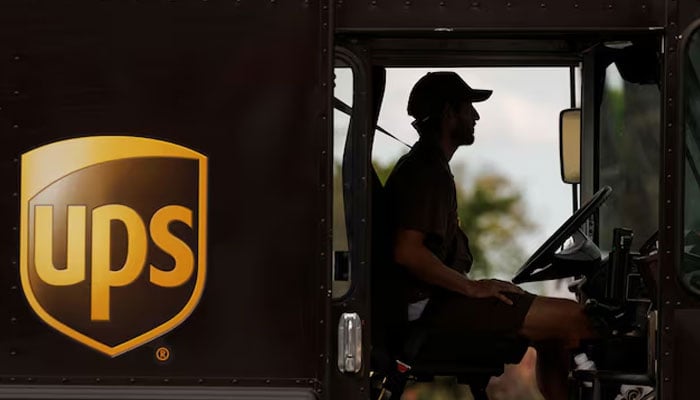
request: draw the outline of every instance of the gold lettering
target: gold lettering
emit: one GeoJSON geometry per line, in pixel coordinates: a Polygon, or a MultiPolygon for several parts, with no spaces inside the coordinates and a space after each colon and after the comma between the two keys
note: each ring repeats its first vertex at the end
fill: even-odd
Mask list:
{"type": "Polygon", "coordinates": [[[162,208],[155,213],[152,218],[150,224],[150,235],[157,246],[174,258],[175,265],[173,269],[168,271],[163,270],[154,265],[150,265],[150,281],[155,284],[164,287],[176,287],[181,285],[189,280],[194,270],[194,255],[190,247],[179,238],[171,233],[168,229],[170,222],[175,221],[180,221],[185,223],[188,227],[192,228],[192,211],[182,206],[171,205],[162,208]]]}
{"type": "Polygon", "coordinates": [[[91,302],[91,320],[110,321],[110,288],[119,287],[129,285],[137,279],[143,268],[146,260],[148,242],[144,224],[137,212],[127,206],[114,204],[94,208],[92,216],[92,279],[91,302]],[[119,270],[111,270],[110,260],[111,232],[110,226],[112,220],[120,220],[126,228],[127,234],[127,254],[125,263],[119,270]]]}
{"type": "Polygon", "coordinates": [[[34,226],[35,241],[34,246],[34,256],[37,275],[41,280],[50,285],[59,286],[66,286],[78,283],[85,279],[86,219],[86,206],[68,206],[67,217],[67,249],[66,268],[58,270],[53,263],[53,206],[41,205],[35,207],[34,226]]]}

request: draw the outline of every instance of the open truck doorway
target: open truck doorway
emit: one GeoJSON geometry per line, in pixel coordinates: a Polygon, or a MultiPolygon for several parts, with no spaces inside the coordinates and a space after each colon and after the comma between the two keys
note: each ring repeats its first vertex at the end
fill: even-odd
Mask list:
{"type": "MultiPolygon", "coordinates": [[[[599,219],[598,209],[610,196],[610,188],[602,188],[591,201],[590,189],[599,185],[600,154],[611,154],[600,147],[600,135],[613,135],[600,129],[600,84],[580,70],[582,64],[599,71],[593,62],[583,63],[583,55],[542,67],[503,67],[509,62],[503,60],[489,67],[451,68],[448,55],[432,68],[425,68],[426,62],[421,62],[421,68],[397,67],[402,61],[400,55],[386,65],[367,65],[365,86],[356,81],[354,87],[362,93],[368,105],[349,108],[351,119],[362,116],[366,121],[355,120],[355,126],[367,124],[367,130],[349,131],[367,141],[362,148],[348,136],[351,153],[365,152],[363,158],[372,164],[353,164],[355,171],[365,173],[359,177],[370,182],[373,252],[377,246],[376,237],[385,235],[374,230],[379,209],[376,195],[383,196],[381,189],[397,160],[408,152],[418,138],[405,109],[412,85],[429,71],[455,70],[473,87],[495,90],[489,102],[474,104],[479,116],[472,145],[458,149],[450,163],[450,171],[454,176],[459,199],[460,225],[467,232],[476,255],[472,277],[497,277],[526,285],[528,290],[551,297],[553,286],[569,298],[575,298],[588,307],[597,308],[596,300],[611,300],[604,296],[606,273],[621,255],[615,254],[599,241],[600,223],[619,224],[619,220],[599,219]],[[580,149],[577,184],[583,183],[584,207],[571,216],[572,195],[578,205],[578,193],[563,181],[563,169],[560,165],[560,112],[577,106],[584,109],[585,116],[598,120],[594,125],[578,116],[580,149]],[[559,258],[583,252],[590,257],[570,269],[559,258]],[[545,212],[532,218],[527,207],[537,201],[544,202],[545,212]],[[489,200],[502,205],[505,199],[511,208],[489,209],[489,200]],[[522,251],[523,241],[529,235],[533,238],[528,251],[522,251]],[[537,226],[549,218],[554,221],[542,229],[537,226]],[[595,279],[594,283],[582,284],[581,277],[595,279]]],[[[637,357],[629,364],[650,386],[653,382],[645,355],[655,352],[646,345],[654,341],[648,333],[645,310],[628,304],[626,294],[617,291],[614,298],[624,303],[596,309],[624,313],[625,334],[636,329],[643,337],[634,344],[637,357]]],[[[524,359],[522,367],[509,367],[510,375],[527,377],[514,385],[507,374],[492,380],[491,395],[501,399],[515,394],[499,387],[499,383],[510,388],[520,386],[520,394],[537,395],[533,372],[534,358],[531,353],[523,358],[524,352],[504,362],[514,365],[524,359]]],[[[374,275],[381,264],[372,260],[369,273],[372,277],[372,309],[387,296],[374,288],[378,281],[374,275]]],[[[372,353],[382,345],[374,336],[382,321],[372,312],[372,353]]],[[[472,391],[479,396],[488,380],[473,380],[479,373],[470,376],[472,391]]],[[[592,394],[584,381],[592,379],[587,375],[578,378],[582,398],[592,394]]],[[[498,370],[479,370],[488,377],[501,375],[504,371],[502,363],[498,370]]],[[[422,367],[410,373],[425,377],[431,373],[422,367]]],[[[496,344],[484,341],[481,348],[495,348],[496,344]]],[[[621,388],[617,386],[605,388],[607,395],[621,388]]],[[[466,54],[457,64],[469,64],[466,54]]],[[[432,369],[446,371],[451,369],[443,365],[432,369]]],[[[652,303],[646,298],[640,300],[648,306],[652,303]]],[[[634,133],[617,130],[617,135],[634,133]]],[[[652,171],[659,167],[647,165],[652,171]]]]}

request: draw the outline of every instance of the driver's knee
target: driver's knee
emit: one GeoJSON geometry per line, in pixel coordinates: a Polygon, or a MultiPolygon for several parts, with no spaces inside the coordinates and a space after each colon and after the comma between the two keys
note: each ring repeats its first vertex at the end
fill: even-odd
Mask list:
{"type": "Polygon", "coordinates": [[[589,319],[581,305],[572,300],[543,297],[537,297],[533,302],[525,318],[521,331],[522,335],[535,342],[556,341],[567,348],[573,348],[578,347],[581,340],[591,338],[596,336],[589,319]]]}

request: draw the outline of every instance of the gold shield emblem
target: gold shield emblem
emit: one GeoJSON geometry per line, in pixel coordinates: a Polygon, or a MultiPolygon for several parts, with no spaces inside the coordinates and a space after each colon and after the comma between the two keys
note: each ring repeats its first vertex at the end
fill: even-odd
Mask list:
{"type": "Polygon", "coordinates": [[[122,136],[98,136],[72,139],[53,143],[22,154],[21,175],[20,269],[23,291],[30,305],[40,318],[53,328],[81,343],[113,357],[146,343],[170,331],[183,322],[195,309],[203,292],[206,270],[207,158],[198,152],[172,143],[146,138],[122,136]]]}

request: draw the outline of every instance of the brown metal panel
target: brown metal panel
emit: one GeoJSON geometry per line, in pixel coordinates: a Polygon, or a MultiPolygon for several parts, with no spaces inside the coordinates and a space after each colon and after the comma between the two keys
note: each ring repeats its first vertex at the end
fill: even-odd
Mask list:
{"type": "Polygon", "coordinates": [[[700,310],[696,309],[676,309],[674,315],[674,344],[673,348],[674,354],[674,370],[673,379],[680,383],[673,385],[675,389],[671,392],[664,390],[662,399],[685,400],[693,400],[698,398],[697,379],[698,370],[700,370],[700,334],[700,310]]]}
{"type": "Polygon", "coordinates": [[[660,267],[660,317],[659,373],[657,378],[661,399],[686,399],[697,398],[696,387],[697,356],[700,351],[700,326],[697,322],[700,306],[700,301],[686,290],[680,282],[679,271],[683,256],[684,230],[683,214],[684,206],[684,137],[684,111],[686,100],[683,93],[684,89],[685,39],[698,24],[694,22],[698,15],[697,1],[689,0],[668,2],[667,27],[665,39],[665,61],[664,126],[662,151],[663,171],[661,175],[660,224],[660,253],[662,257],[660,267]]]}
{"type": "Polygon", "coordinates": [[[606,0],[584,1],[571,0],[565,1],[544,0],[474,1],[440,0],[368,0],[359,2],[344,0],[336,0],[337,19],[336,28],[337,32],[374,31],[451,31],[540,31],[555,30],[563,32],[567,31],[616,29],[621,30],[633,30],[664,26],[665,0],[606,0]]]}
{"type": "Polygon", "coordinates": [[[319,256],[326,241],[322,216],[327,214],[328,201],[321,182],[329,133],[328,63],[327,2],[315,0],[273,1],[101,1],[7,0],[0,5],[0,177],[4,189],[0,195],[0,376],[35,377],[134,377],[138,379],[194,376],[236,382],[255,377],[264,385],[286,378],[299,385],[316,385],[324,379],[325,320],[327,260],[319,256]],[[145,136],[180,144],[204,154],[209,160],[209,214],[207,279],[202,299],[192,315],[183,324],[159,339],[112,359],[63,336],[42,323],[28,307],[18,279],[18,155],[53,141],[100,134],[145,136]],[[172,358],[166,363],[157,363],[154,354],[158,346],[169,346],[172,358]]]}

